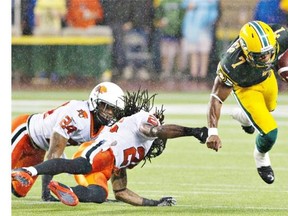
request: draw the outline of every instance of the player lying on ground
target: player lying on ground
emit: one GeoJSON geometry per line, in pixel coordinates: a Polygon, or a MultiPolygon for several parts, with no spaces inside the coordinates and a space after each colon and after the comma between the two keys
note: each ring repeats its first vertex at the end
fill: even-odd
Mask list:
{"type": "Polygon", "coordinates": [[[78,204],[78,202],[89,202],[102,203],[107,199],[108,193],[107,181],[111,178],[113,189],[116,199],[133,205],[142,206],[170,206],[175,204],[175,199],[171,197],[165,197],[159,200],[154,200],[143,198],[127,188],[127,179],[126,168],[131,169],[137,165],[142,160],[146,161],[161,154],[165,148],[167,139],[188,136],[193,136],[198,139],[201,143],[205,143],[208,131],[207,127],[198,128],[186,127],[173,124],[164,125],[163,107],[152,114],[148,111],[152,109],[150,101],[155,96],[149,97],[147,91],[139,92],[126,95],[124,101],[125,105],[124,112],[126,116],[109,128],[101,132],[95,141],[88,143],[84,143],[76,154],[74,159],[53,159],[42,163],[32,167],[25,167],[18,169],[12,171],[12,181],[16,181],[24,185],[29,186],[33,176],[46,174],[55,175],[62,173],[79,174],[84,174],[77,179],[79,185],[71,188],[60,183],[51,181],[49,185],[51,190],[64,204],[73,206],[78,204]]]}
{"type": "MultiPolygon", "coordinates": [[[[55,109],[51,109],[47,112],[28,115],[21,115],[12,120],[12,136],[11,143],[12,151],[11,156],[13,169],[25,166],[32,166],[43,162],[45,154],[47,160],[55,158],[60,158],[63,154],[66,147],[78,145],[96,138],[105,125],[111,125],[121,118],[121,116],[118,117],[118,111],[124,109],[123,97],[125,92],[116,84],[109,82],[102,82],[94,87],[90,94],[89,99],[85,100],[72,100],[65,103],[55,109]]],[[[42,177],[42,200],[47,201],[59,201],[50,194],[48,185],[53,176],[46,175],[42,177]]],[[[17,197],[25,197],[33,185],[32,183],[29,187],[24,187],[17,182],[12,182],[12,193],[17,197]]],[[[35,183],[37,176],[33,176],[35,183]]]]}

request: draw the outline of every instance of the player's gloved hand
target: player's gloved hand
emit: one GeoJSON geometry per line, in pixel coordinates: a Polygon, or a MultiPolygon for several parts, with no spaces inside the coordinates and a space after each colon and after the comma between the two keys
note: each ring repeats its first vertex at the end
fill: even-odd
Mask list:
{"type": "Polygon", "coordinates": [[[176,205],[176,200],[172,197],[163,197],[159,200],[155,200],[143,198],[143,201],[142,206],[171,206],[176,205]]]}
{"type": "Polygon", "coordinates": [[[171,206],[176,205],[176,199],[172,197],[164,197],[160,199],[158,204],[156,205],[159,206],[171,206]]]}

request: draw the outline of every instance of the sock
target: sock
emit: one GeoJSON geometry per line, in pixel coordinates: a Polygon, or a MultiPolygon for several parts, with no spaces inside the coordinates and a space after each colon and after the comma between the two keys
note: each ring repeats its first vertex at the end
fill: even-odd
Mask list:
{"type": "Polygon", "coordinates": [[[257,169],[258,168],[259,168],[263,166],[270,166],[271,164],[269,154],[268,152],[264,153],[259,152],[257,148],[257,146],[255,146],[254,153],[254,157],[257,169]]]}
{"type": "Polygon", "coordinates": [[[38,173],[36,169],[32,166],[28,167],[22,167],[25,169],[29,172],[30,172],[31,176],[36,176],[38,173]]]}

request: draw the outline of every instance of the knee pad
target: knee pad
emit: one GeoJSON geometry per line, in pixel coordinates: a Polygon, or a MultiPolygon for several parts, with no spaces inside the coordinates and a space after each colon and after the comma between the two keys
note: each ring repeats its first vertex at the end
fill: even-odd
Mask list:
{"type": "Polygon", "coordinates": [[[259,152],[264,153],[268,152],[271,149],[275,143],[277,138],[278,130],[277,128],[268,133],[261,136],[260,134],[257,135],[256,140],[256,145],[259,152]]]}
{"type": "Polygon", "coordinates": [[[107,195],[105,189],[98,185],[89,185],[88,188],[91,192],[91,194],[93,194],[90,199],[92,200],[90,201],[97,203],[101,203],[105,202],[107,195]]]}

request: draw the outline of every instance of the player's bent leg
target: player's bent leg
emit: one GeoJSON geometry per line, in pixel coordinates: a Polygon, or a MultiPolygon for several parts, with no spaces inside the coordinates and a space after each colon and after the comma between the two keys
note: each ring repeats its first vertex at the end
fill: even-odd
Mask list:
{"type": "Polygon", "coordinates": [[[262,135],[257,135],[256,141],[256,145],[258,150],[263,153],[267,152],[272,148],[276,141],[278,133],[278,129],[276,127],[275,129],[266,134],[262,135]]]}
{"type": "Polygon", "coordinates": [[[258,135],[256,140],[256,144],[254,152],[254,157],[258,173],[263,180],[264,181],[268,184],[272,184],[273,183],[275,179],[273,169],[272,169],[269,155],[268,151],[271,149],[274,144],[276,140],[278,131],[277,128],[267,134],[263,135],[258,135]]]}
{"type": "Polygon", "coordinates": [[[254,158],[256,163],[257,171],[259,175],[262,179],[264,181],[268,184],[272,184],[273,183],[275,179],[273,169],[272,169],[270,160],[268,152],[264,153],[259,152],[257,148],[258,147],[255,147],[254,154],[254,158]]]}
{"type": "Polygon", "coordinates": [[[105,202],[108,196],[108,186],[107,181],[109,180],[112,170],[108,168],[109,169],[106,169],[102,172],[96,172],[85,175],[74,175],[75,179],[79,185],[76,187],[72,188],[74,192],[78,197],[80,202],[90,202],[101,203],[105,202]]]}
{"type": "Polygon", "coordinates": [[[239,108],[235,108],[237,109],[234,109],[231,115],[233,119],[238,121],[241,125],[242,129],[247,133],[249,134],[253,134],[255,130],[255,129],[245,114],[244,111],[239,108]]]}
{"type": "Polygon", "coordinates": [[[19,168],[22,167],[28,167],[41,162],[44,160],[45,152],[44,150],[39,149],[35,149],[31,146],[29,144],[22,148],[26,151],[22,150],[23,154],[12,171],[11,175],[12,177],[12,194],[13,194],[17,197],[25,197],[28,193],[34,184],[37,178],[37,176],[33,176],[33,177],[30,176],[30,172],[25,169],[19,168]],[[28,183],[26,182],[31,181],[28,183]],[[27,175],[28,172],[28,177],[27,175]]]}
{"type": "Polygon", "coordinates": [[[55,194],[60,201],[64,204],[70,206],[76,206],[79,202],[77,195],[75,194],[71,188],[61,183],[55,181],[51,181],[48,186],[48,187],[51,191],[51,192],[55,194]]]}
{"type": "Polygon", "coordinates": [[[73,192],[76,194],[80,202],[86,202],[101,203],[105,202],[107,195],[107,194],[104,188],[98,185],[97,185],[92,184],[87,187],[81,185],[75,186],[77,187],[72,187],[73,192]]]}
{"type": "Polygon", "coordinates": [[[52,177],[48,175],[42,175],[42,192],[41,199],[46,202],[58,202],[60,201],[53,196],[52,195],[49,188],[48,187],[49,184],[52,179],[52,177]]]}

